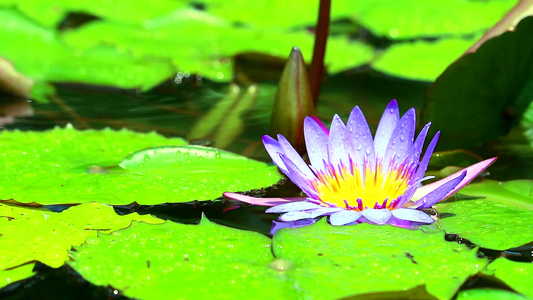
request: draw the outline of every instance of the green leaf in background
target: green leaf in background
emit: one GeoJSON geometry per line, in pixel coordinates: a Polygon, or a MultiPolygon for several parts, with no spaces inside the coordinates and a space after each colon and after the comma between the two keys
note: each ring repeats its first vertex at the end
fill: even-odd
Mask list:
{"type": "MultiPolygon", "coordinates": [[[[263,29],[234,26],[223,19],[215,18],[194,10],[183,10],[173,18],[168,18],[152,20],[145,27],[136,27],[103,21],[94,21],[80,28],[71,30],[63,34],[64,41],[73,48],[84,49],[90,49],[103,45],[111,45],[138,56],[169,58],[180,71],[191,73],[198,73],[213,80],[229,82],[233,77],[232,62],[232,56],[238,53],[247,52],[259,52],[285,58],[295,44],[301,48],[304,57],[311,58],[314,38],[312,34],[304,30],[288,31],[277,28],[263,29]]],[[[328,50],[325,61],[331,72],[336,72],[363,64],[369,61],[373,55],[373,51],[371,47],[357,41],[349,41],[347,37],[341,36],[333,36],[328,41],[328,50]]]]}
{"type": "Polygon", "coordinates": [[[140,88],[144,90],[151,88],[174,74],[174,70],[167,61],[144,57],[136,57],[122,50],[106,46],[100,46],[85,50],[68,47],[61,41],[57,32],[51,29],[40,27],[13,10],[5,9],[0,9],[0,35],[2,39],[0,46],[0,55],[13,62],[15,68],[21,73],[38,81],[55,81],[88,83],[126,88],[140,88]]]}
{"type": "Polygon", "coordinates": [[[58,204],[81,203],[93,201],[116,205],[123,205],[135,202],[142,204],[158,204],[168,202],[187,202],[195,200],[210,200],[220,197],[224,191],[238,191],[262,188],[276,183],[281,177],[275,167],[234,154],[215,149],[196,146],[173,147],[185,144],[184,140],[175,138],[167,139],[153,132],[148,134],[136,133],[125,130],[117,131],[107,129],[99,131],[93,130],[78,131],[69,127],[64,129],[58,128],[44,132],[3,131],[0,135],[0,158],[3,169],[1,176],[3,183],[0,187],[0,199],[13,199],[21,203],[58,204]],[[144,150],[141,149],[163,145],[168,146],[144,150]]]}
{"type": "Polygon", "coordinates": [[[511,292],[503,290],[484,288],[486,289],[471,289],[459,292],[456,300],[484,300],[488,299],[509,300],[524,300],[528,299],[518,294],[511,292]]]}
{"type": "Polygon", "coordinates": [[[401,0],[392,2],[387,0],[367,0],[365,1],[348,1],[332,6],[332,10],[342,10],[349,13],[351,17],[376,35],[399,39],[405,39],[417,37],[461,35],[479,33],[491,27],[509,10],[515,5],[517,1],[503,1],[499,0],[483,1],[446,0],[436,1],[401,0]]]}
{"type": "Polygon", "coordinates": [[[533,263],[527,263],[516,262],[503,258],[498,258],[487,267],[485,273],[492,275],[501,280],[512,288],[530,299],[533,299],[533,263]]]}
{"type": "Polygon", "coordinates": [[[528,180],[512,181],[504,183],[486,180],[480,183],[471,184],[463,188],[459,193],[470,196],[484,197],[482,199],[439,203],[435,207],[440,214],[452,214],[452,216],[442,218],[440,222],[442,229],[449,233],[454,233],[482,247],[501,250],[520,246],[533,241],[533,198],[531,194],[533,181],[528,180]]]}
{"type": "Polygon", "coordinates": [[[417,41],[406,43],[397,43],[390,46],[377,60],[372,63],[372,67],[376,70],[386,73],[390,75],[414,80],[433,81],[453,62],[475,42],[477,38],[464,39],[455,38],[451,39],[444,39],[431,42],[421,41],[417,41]]]}
{"type": "Polygon", "coordinates": [[[296,299],[298,294],[284,279],[284,274],[266,266],[273,260],[270,246],[271,240],[261,234],[231,228],[211,223],[204,217],[199,225],[184,225],[168,221],[160,225],[154,225],[135,223],[129,228],[110,235],[100,235],[70,253],[72,259],[69,263],[72,267],[93,284],[106,286],[110,285],[119,290],[129,297],[144,299],[244,299],[259,296],[266,299],[296,299]]]}
{"type": "Polygon", "coordinates": [[[443,150],[475,146],[482,142],[489,140],[494,140],[508,131],[510,126],[518,123],[522,114],[533,99],[533,40],[530,35],[533,30],[533,17],[527,17],[518,24],[515,32],[508,32],[487,41],[474,53],[468,54],[462,57],[450,66],[427,91],[426,96],[425,106],[422,112],[422,123],[433,122],[432,128],[437,128],[443,132],[439,141],[439,148],[443,150]]]}
{"type": "Polygon", "coordinates": [[[14,282],[28,278],[34,275],[33,268],[36,263],[30,263],[8,270],[0,270],[0,289],[14,282]]]}
{"type": "Polygon", "coordinates": [[[276,257],[294,262],[294,266],[288,273],[289,279],[304,292],[305,298],[316,299],[337,299],[349,296],[374,292],[400,291],[424,285],[428,293],[440,299],[450,299],[467,278],[483,269],[488,261],[476,257],[476,250],[470,250],[464,245],[444,241],[444,232],[426,233],[421,230],[411,230],[389,226],[378,226],[364,223],[352,226],[335,227],[330,225],[324,219],[313,225],[295,229],[282,229],[275,234],[273,240],[273,250],[276,257]]]}
{"type": "MultiPolygon", "coordinates": [[[[98,232],[109,233],[129,226],[132,220],[154,223],[162,223],[163,221],[148,215],[142,216],[135,213],[123,216],[118,216],[112,207],[95,203],[90,203],[72,207],[60,213],[53,212],[43,209],[36,209],[0,204],[0,211],[0,257],[0,270],[4,270],[19,266],[34,261],[39,261],[52,267],[56,268],[62,265],[68,258],[67,252],[74,246],[82,245],[87,238],[96,236],[98,232]]],[[[20,275],[27,274],[27,271],[20,270],[20,275]]]]}

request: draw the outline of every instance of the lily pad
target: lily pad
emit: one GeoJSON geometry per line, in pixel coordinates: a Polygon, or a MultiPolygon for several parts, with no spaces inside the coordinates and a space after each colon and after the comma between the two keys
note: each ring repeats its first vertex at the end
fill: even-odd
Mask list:
{"type": "Polygon", "coordinates": [[[441,227],[448,233],[453,233],[465,238],[478,245],[485,248],[501,250],[519,246],[533,241],[533,204],[533,197],[530,196],[532,184],[529,180],[512,181],[505,183],[486,180],[480,183],[472,184],[463,188],[460,193],[468,196],[483,197],[483,199],[458,201],[441,203],[435,206],[440,214],[452,214],[440,220],[441,227]]]}
{"type": "MultiPolygon", "coordinates": [[[[81,245],[87,238],[96,236],[98,232],[109,233],[129,226],[132,220],[154,223],[160,223],[164,221],[150,216],[141,216],[135,213],[119,217],[110,206],[94,203],[89,203],[70,208],[60,213],[52,212],[45,209],[38,209],[0,204],[0,270],[12,268],[34,261],[40,261],[54,268],[61,266],[68,258],[68,251],[73,246],[81,245]]],[[[29,273],[21,271],[20,275],[29,273]]]]}
{"type": "Polygon", "coordinates": [[[92,283],[98,285],[111,285],[129,297],[144,299],[174,299],[178,298],[191,299],[234,299],[255,297],[259,295],[266,299],[297,299],[297,293],[284,279],[283,273],[266,266],[273,260],[270,246],[271,240],[260,234],[226,227],[212,223],[204,217],[199,225],[184,225],[168,221],[160,225],[154,225],[135,223],[129,228],[107,235],[100,235],[72,251],[70,265],[92,283]]]}
{"type": "Polygon", "coordinates": [[[281,177],[275,167],[234,154],[211,148],[195,146],[172,146],[186,144],[182,139],[167,139],[155,133],[142,134],[125,130],[117,131],[107,129],[99,131],[92,130],[78,131],[70,127],[63,129],[58,128],[44,132],[3,131],[0,135],[0,160],[3,166],[2,179],[4,183],[0,187],[0,199],[12,199],[21,203],[58,204],[84,203],[93,201],[116,205],[123,205],[135,202],[142,204],[158,204],[168,202],[187,202],[195,200],[210,200],[220,197],[224,191],[238,191],[262,188],[276,183],[281,177]],[[161,145],[168,145],[166,147],[138,150],[161,145]]]}
{"type": "Polygon", "coordinates": [[[126,88],[139,88],[146,90],[158,84],[165,79],[171,77],[175,72],[171,65],[166,61],[145,57],[141,58],[112,47],[102,46],[84,50],[71,48],[64,44],[55,30],[41,27],[14,10],[0,8],[0,35],[3,41],[0,47],[0,55],[14,63],[15,69],[26,76],[39,81],[56,81],[88,83],[126,88]]]}
{"type": "Polygon", "coordinates": [[[478,300],[476,299],[483,300],[489,299],[510,300],[526,300],[527,298],[515,293],[503,290],[484,288],[486,289],[472,289],[458,292],[457,300],[478,300]]]}
{"type": "Polygon", "coordinates": [[[10,284],[30,277],[36,273],[33,270],[35,263],[29,263],[12,269],[6,270],[0,270],[0,289],[10,284]]]}
{"type": "Polygon", "coordinates": [[[449,66],[444,72],[427,91],[422,116],[422,124],[433,122],[432,129],[437,128],[443,131],[438,148],[444,150],[476,146],[488,140],[494,140],[508,132],[512,125],[519,123],[522,115],[533,99],[533,41],[530,37],[533,30],[533,17],[528,17],[521,20],[514,32],[508,32],[487,41],[478,48],[476,52],[465,55],[449,66]]]}
{"type": "Polygon", "coordinates": [[[476,257],[476,251],[459,244],[444,241],[444,232],[426,233],[421,230],[411,230],[389,226],[379,226],[365,223],[352,226],[333,227],[323,219],[313,225],[294,229],[283,229],[277,232],[273,239],[273,250],[276,257],[294,262],[294,266],[288,273],[289,278],[303,291],[305,298],[322,299],[338,299],[344,297],[374,292],[400,291],[424,285],[430,294],[440,299],[450,299],[468,277],[483,269],[488,261],[476,257]]]}
{"type": "Polygon", "coordinates": [[[492,275],[501,280],[518,292],[531,299],[533,298],[533,264],[529,263],[514,262],[504,258],[499,258],[490,264],[485,272],[486,273],[492,275]]]}
{"type": "Polygon", "coordinates": [[[377,70],[397,77],[401,77],[414,80],[433,81],[453,62],[475,42],[476,38],[468,39],[444,39],[437,41],[430,42],[424,41],[417,41],[410,43],[397,43],[390,46],[382,55],[379,59],[372,63],[372,67],[377,70]]]}

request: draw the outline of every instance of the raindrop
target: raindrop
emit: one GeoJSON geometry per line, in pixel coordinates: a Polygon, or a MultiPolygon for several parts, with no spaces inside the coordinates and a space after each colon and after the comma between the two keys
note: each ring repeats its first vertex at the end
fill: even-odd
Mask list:
{"type": "Polygon", "coordinates": [[[148,162],[149,160],[150,162],[151,157],[147,154],[145,154],[144,157],[144,161],[148,162]]]}

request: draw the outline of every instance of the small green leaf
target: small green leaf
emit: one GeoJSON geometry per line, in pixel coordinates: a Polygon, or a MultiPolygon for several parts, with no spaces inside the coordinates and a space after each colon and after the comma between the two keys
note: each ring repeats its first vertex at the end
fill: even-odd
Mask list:
{"type": "Polygon", "coordinates": [[[483,197],[483,199],[475,200],[466,200],[440,203],[435,206],[440,214],[452,214],[440,220],[441,227],[448,233],[458,234],[460,237],[468,239],[479,246],[491,249],[503,250],[514,247],[520,246],[529,242],[533,241],[533,226],[531,222],[533,218],[533,197],[513,192],[529,193],[533,181],[526,180],[504,183],[486,180],[480,183],[471,184],[463,188],[460,193],[468,196],[483,197]]]}
{"type": "Polygon", "coordinates": [[[34,275],[33,268],[36,263],[30,263],[8,270],[0,270],[0,289],[14,282],[28,278],[34,275]]]}
{"type": "Polygon", "coordinates": [[[293,261],[295,266],[288,273],[294,285],[301,288],[306,298],[319,299],[337,299],[348,296],[370,293],[405,290],[424,285],[429,293],[440,299],[450,299],[468,277],[478,272],[487,264],[487,260],[476,258],[476,250],[469,250],[466,246],[444,241],[444,232],[426,233],[421,230],[411,230],[389,226],[380,226],[364,223],[351,226],[334,227],[330,225],[324,219],[313,225],[295,229],[283,229],[274,234],[273,247],[275,257],[293,261]]]}
{"type": "Polygon", "coordinates": [[[505,258],[498,258],[488,266],[484,273],[492,275],[501,280],[515,290],[520,293],[529,298],[533,298],[533,264],[529,263],[517,262],[511,261],[505,258]]]}
{"type": "Polygon", "coordinates": [[[93,284],[106,286],[110,285],[119,290],[129,297],[144,299],[245,299],[259,296],[266,299],[297,299],[296,293],[284,280],[283,272],[266,267],[273,259],[270,246],[270,239],[260,234],[221,226],[210,222],[205,217],[199,225],[188,225],[178,224],[168,221],[164,224],[154,225],[135,223],[130,227],[110,235],[100,235],[70,253],[72,259],[69,263],[72,267],[93,284]]]}
{"type": "Polygon", "coordinates": [[[68,259],[67,252],[72,246],[80,245],[89,237],[95,237],[98,232],[109,233],[129,226],[132,220],[154,223],[162,223],[163,221],[148,215],[142,216],[135,213],[119,217],[111,207],[95,203],[89,203],[70,208],[60,213],[53,212],[43,209],[38,209],[0,204],[0,270],[11,268],[33,261],[39,261],[55,268],[59,267],[68,259]]]}
{"type": "Polygon", "coordinates": [[[488,299],[509,300],[526,300],[527,298],[515,293],[504,290],[493,289],[487,288],[481,289],[471,289],[459,292],[457,296],[456,300],[484,300],[488,299]]]}

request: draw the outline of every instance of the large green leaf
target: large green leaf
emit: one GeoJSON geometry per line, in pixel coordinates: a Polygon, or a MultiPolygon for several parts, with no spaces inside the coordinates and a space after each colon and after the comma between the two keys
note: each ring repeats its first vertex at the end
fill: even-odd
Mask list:
{"type": "MultiPolygon", "coordinates": [[[[0,270],[12,268],[34,261],[40,261],[52,267],[60,267],[68,258],[67,252],[73,246],[81,245],[87,238],[96,236],[98,232],[109,233],[129,226],[132,220],[154,223],[162,223],[163,221],[148,215],[143,217],[135,213],[124,216],[118,216],[110,206],[94,203],[89,203],[70,208],[60,213],[53,212],[43,209],[36,209],[0,204],[0,258],[0,270]]],[[[20,276],[28,274],[27,270],[20,269],[20,276]]]]}
{"type": "Polygon", "coordinates": [[[357,294],[405,290],[424,285],[429,293],[440,299],[450,299],[467,278],[481,270],[486,264],[487,260],[476,258],[476,250],[469,250],[466,246],[455,243],[445,242],[443,232],[426,233],[421,230],[410,230],[388,226],[379,226],[364,223],[352,226],[335,227],[330,225],[324,219],[314,225],[295,229],[282,229],[275,234],[273,242],[273,250],[276,257],[294,262],[294,267],[288,271],[289,278],[303,291],[306,298],[315,299],[336,299],[357,294]]]}
{"type": "Polygon", "coordinates": [[[129,228],[110,235],[100,235],[70,253],[72,259],[69,264],[91,282],[98,285],[110,285],[122,291],[126,296],[144,299],[243,299],[260,296],[266,299],[296,299],[298,293],[285,281],[283,273],[267,267],[273,258],[270,246],[271,240],[261,234],[229,228],[212,223],[204,218],[199,225],[181,225],[169,221],[160,225],[150,225],[136,222],[129,228]]]}
{"type": "Polygon", "coordinates": [[[533,40],[530,35],[533,30],[533,17],[527,17],[518,24],[515,32],[508,32],[487,41],[474,53],[465,55],[451,65],[446,70],[427,91],[426,96],[425,108],[422,112],[422,123],[433,122],[433,127],[443,131],[439,143],[440,149],[450,149],[475,146],[487,140],[494,140],[508,131],[511,125],[518,123],[522,114],[533,99],[533,40]]]}
{"type": "Polygon", "coordinates": [[[220,197],[224,191],[238,191],[262,188],[274,184],[281,178],[275,167],[240,156],[215,149],[196,146],[178,146],[186,143],[181,139],[167,139],[155,133],[143,134],[124,130],[118,131],[107,129],[100,131],[91,130],[81,131],[69,127],[65,129],[58,128],[44,132],[3,131],[0,135],[0,159],[3,166],[1,177],[4,183],[0,188],[0,199],[12,199],[22,203],[56,204],[79,203],[96,201],[111,204],[129,204],[135,201],[140,204],[156,204],[168,202],[187,202],[195,200],[210,200],[220,197]],[[155,146],[167,146],[157,148],[143,149],[155,146]]]}
{"type": "Polygon", "coordinates": [[[469,196],[481,197],[484,199],[447,202],[435,205],[440,214],[452,214],[440,220],[441,227],[448,233],[454,233],[482,247],[501,250],[519,246],[533,241],[533,225],[531,221],[533,217],[533,198],[531,193],[533,185],[533,181],[528,180],[514,181],[503,183],[487,180],[480,183],[472,184],[462,189],[460,193],[469,196]]]}
{"type": "Polygon", "coordinates": [[[494,289],[488,288],[483,289],[472,289],[459,292],[456,300],[478,300],[476,299],[483,300],[489,299],[508,300],[523,300],[528,299],[518,294],[511,292],[503,290],[494,289]]]}
{"type": "Polygon", "coordinates": [[[499,258],[490,264],[485,272],[486,273],[492,275],[501,280],[518,292],[531,299],[533,298],[533,263],[523,263],[511,261],[504,258],[499,258]]]}
{"type": "MultiPolygon", "coordinates": [[[[301,48],[304,58],[311,59],[314,36],[306,30],[289,31],[278,28],[265,29],[235,26],[222,18],[215,18],[200,12],[191,10],[180,11],[175,18],[166,18],[153,20],[144,27],[136,27],[103,21],[96,21],[77,29],[66,32],[63,36],[65,42],[75,48],[86,49],[91,49],[103,44],[115,46],[133,53],[138,56],[157,57],[169,58],[181,71],[191,73],[199,73],[204,76],[217,81],[230,81],[233,77],[231,60],[233,55],[244,52],[259,52],[283,58],[287,57],[292,47],[296,45],[301,48]]],[[[328,41],[328,50],[325,62],[333,73],[366,63],[372,58],[373,52],[370,47],[356,41],[351,41],[345,36],[332,36],[328,41]]]]}
{"type": "Polygon", "coordinates": [[[0,35],[2,39],[0,46],[0,55],[12,61],[16,69],[25,75],[37,80],[75,82],[88,83],[126,88],[138,88],[147,89],[174,75],[174,69],[165,61],[146,57],[140,58],[115,48],[104,46],[100,46],[89,49],[74,49],[65,45],[54,30],[40,27],[13,10],[5,9],[0,9],[0,35]]]}

